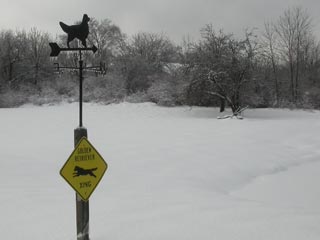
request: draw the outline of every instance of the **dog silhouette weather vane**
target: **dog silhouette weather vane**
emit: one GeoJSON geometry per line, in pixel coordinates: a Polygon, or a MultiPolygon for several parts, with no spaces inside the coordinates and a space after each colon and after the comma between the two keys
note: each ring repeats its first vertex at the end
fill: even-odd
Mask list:
{"type": "Polygon", "coordinates": [[[87,14],[83,14],[83,18],[81,23],[77,25],[68,25],[62,22],[59,22],[60,25],[62,29],[66,34],[67,32],[67,48],[61,48],[57,43],[53,43],[53,42],[49,43],[51,50],[50,57],[54,57],[58,56],[61,51],[81,51],[89,51],[91,50],[94,54],[97,50],[97,47],[93,45],[92,47],[87,47],[87,45],[86,41],[89,34],[89,27],[88,23],[90,19],[87,14]],[[70,47],[70,42],[74,40],[75,39],[79,39],[84,47],[84,48],[77,47],[75,48],[70,47]]]}
{"type": "Polygon", "coordinates": [[[72,25],[70,26],[62,22],[59,22],[60,25],[63,31],[68,34],[67,43],[68,48],[70,48],[69,43],[76,38],[79,39],[84,47],[87,47],[86,40],[88,36],[89,32],[89,28],[88,23],[90,20],[90,19],[87,14],[84,14],[83,17],[82,21],[80,24],[76,25],[72,25]]]}
{"type": "Polygon", "coordinates": [[[50,42],[49,45],[51,47],[51,51],[50,56],[53,57],[57,57],[61,51],[78,51],[79,55],[79,67],[75,68],[79,70],[79,127],[82,127],[82,92],[83,74],[83,70],[88,68],[85,66],[83,66],[82,53],[84,51],[92,51],[94,54],[97,50],[97,46],[92,45],[92,47],[87,47],[86,40],[89,34],[89,27],[88,23],[90,19],[87,14],[84,14],[81,23],[77,25],[68,25],[62,22],[59,23],[63,31],[67,33],[67,48],[61,48],[58,44],[54,42],[50,42]],[[84,47],[70,47],[69,43],[76,38],[79,39],[84,47]]]}

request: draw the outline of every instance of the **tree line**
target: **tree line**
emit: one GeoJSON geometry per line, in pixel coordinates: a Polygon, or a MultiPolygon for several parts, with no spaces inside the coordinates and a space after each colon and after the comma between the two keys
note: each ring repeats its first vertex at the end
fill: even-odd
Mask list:
{"type": "MultiPolygon", "coordinates": [[[[227,105],[235,113],[245,107],[286,107],[319,108],[320,79],[319,75],[320,65],[320,48],[319,41],[315,35],[312,19],[306,10],[301,7],[290,7],[277,19],[271,22],[265,22],[264,29],[247,29],[241,38],[216,28],[209,23],[200,30],[201,38],[197,41],[183,40],[181,45],[174,44],[165,34],[141,32],[129,37],[115,24],[109,19],[101,20],[91,19],[90,24],[89,45],[94,44],[99,49],[95,55],[86,53],[84,57],[86,66],[101,66],[101,71],[85,72],[85,101],[94,101],[107,103],[125,100],[130,101],[150,101],[169,106],[185,104],[203,106],[219,106],[222,112],[227,105]]],[[[14,106],[29,102],[37,104],[49,103],[63,100],[72,101],[77,97],[77,72],[57,70],[54,64],[59,62],[59,66],[78,66],[78,54],[61,54],[56,58],[50,58],[49,42],[55,42],[64,47],[66,41],[66,36],[51,37],[48,33],[33,28],[28,31],[1,30],[0,35],[0,107],[14,106]]],[[[80,43],[73,41],[74,47],[80,43]]]]}

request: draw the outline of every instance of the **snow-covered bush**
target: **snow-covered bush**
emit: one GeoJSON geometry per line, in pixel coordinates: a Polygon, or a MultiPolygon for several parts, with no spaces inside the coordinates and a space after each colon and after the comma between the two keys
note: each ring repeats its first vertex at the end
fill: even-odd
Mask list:
{"type": "Polygon", "coordinates": [[[168,77],[162,79],[158,79],[155,81],[153,83],[150,87],[147,92],[147,94],[151,101],[159,105],[166,106],[174,106],[175,104],[175,98],[174,96],[175,92],[175,88],[174,84],[173,79],[172,79],[168,77]]]}
{"type": "Polygon", "coordinates": [[[150,100],[150,99],[147,93],[143,91],[139,92],[136,92],[130,95],[126,96],[125,95],[124,101],[132,103],[138,103],[149,102],[150,100]]]}
{"type": "Polygon", "coordinates": [[[111,73],[104,76],[93,77],[92,76],[85,78],[83,86],[84,88],[84,101],[89,102],[100,102],[105,103],[116,102],[124,98],[125,92],[124,81],[122,77],[111,73]]]}
{"type": "Polygon", "coordinates": [[[9,90],[4,93],[0,94],[0,108],[4,108],[15,107],[19,106],[27,102],[28,98],[23,92],[19,91],[11,90],[9,90]]]}
{"type": "Polygon", "coordinates": [[[304,93],[302,101],[304,106],[304,107],[309,108],[313,108],[320,109],[320,88],[316,87],[310,89],[304,93]]]}

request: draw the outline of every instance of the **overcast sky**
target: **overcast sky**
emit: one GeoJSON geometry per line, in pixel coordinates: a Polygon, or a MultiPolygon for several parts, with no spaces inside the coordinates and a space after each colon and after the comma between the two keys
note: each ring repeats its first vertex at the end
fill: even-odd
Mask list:
{"type": "Polygon", "coordinates": [[[84,13],[99,20],[107,18],[120,27],[124,33],[130,35],[141,31],[167,34],[175,42],[180,43],[183,37],[188,35],[193,39],[199,38],[199,31],[205,24],[212,23],[216,30],[223,28],[227,33],[233,33],[240,35],[245,28],[251,28],[255,27],[262,29],[264,21],[277,19],[289,6],[301,6],[306,9],[314,21],[314,30],[320,40],[320,0],[49,0],[0,0],[0,11],[1,15],[0,26],[1,29],[29,29],[34,26],[41,30],[46,31],[54,35],[63,33],[58,23],[60,21],[70,24],[82,19],[84,13]]]}

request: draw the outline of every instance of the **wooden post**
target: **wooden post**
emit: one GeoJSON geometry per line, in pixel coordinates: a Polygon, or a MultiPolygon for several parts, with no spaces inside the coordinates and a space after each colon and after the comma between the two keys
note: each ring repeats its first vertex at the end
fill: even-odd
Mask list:
{"type": "MultiPolygon", "coordinates": [[[[77,240],[89,240],[89,200],[87,201],[83,201],[80,196],[76,193],[76,213],[77,233],[77,240]]],[[[79,127],[74,130],[74,146],[76,147],[77,143],[78,144],[82,137],[87,137],[87,129],[83,127],[79,127]]]]}

